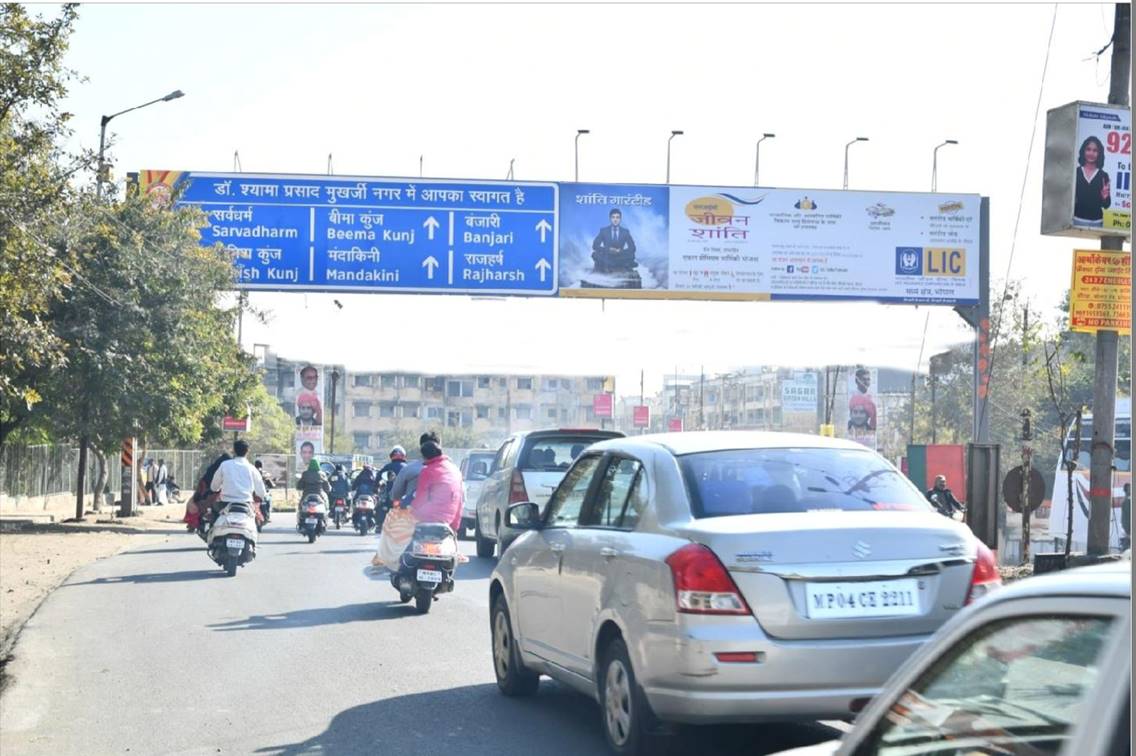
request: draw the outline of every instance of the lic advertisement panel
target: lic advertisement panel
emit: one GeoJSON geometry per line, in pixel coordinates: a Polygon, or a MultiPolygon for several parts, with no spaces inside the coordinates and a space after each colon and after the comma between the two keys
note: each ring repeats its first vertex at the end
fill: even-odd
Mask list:
{"type": "Polygon", "coordinates": [[[560,284],[562,296],[650,298],[814,300],[867,300],[932,304],[972,304],[977,302],[980,229],[978,195],[917,194],[637,185],[560,184],[560,284]]]}
{"type": "Polygon", "coordinates": [[[1131,210],[1132,151],[1131,110],[1122,106],[1074,102],[1047,112],[1047,125],[1041,230],[1043,234],[1092,237],[1127,236],[1131,234],[1131,210]]]}
{"type": "Polygon", "coordinates": [[[199,206],[207,215],[208,225],[202,229],[202,244],[222,244],[233,257],[239,288],[256,290],[414,292],[441,293],[554,295],[556,291],[556,184],[544,183],[455,181],[286,175],[199,173],[146,170],[139,173],[139,190],[161,202],[173,196],[178,204],[199,206]]]}

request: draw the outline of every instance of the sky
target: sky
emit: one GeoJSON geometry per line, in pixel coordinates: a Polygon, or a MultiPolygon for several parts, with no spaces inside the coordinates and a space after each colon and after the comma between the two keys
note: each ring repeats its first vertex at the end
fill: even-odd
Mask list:
{"type": "MultiPolygon", "coordinates": [[[[143,168],[233,171],[235,150],[244,172],[325,174],[329,155],[336,175],[418,176],[420,155],[427,177],[504,179],[513,158],[517,180],[572,180],[575,130],[590,128],[579,144],[582,181],[663,183],[669,131],[685,130],[673,143],[671,176],[674,184],[751,185],[755,139],[766,131],[778,135],[760,148],[763,186],[839,189],[845,143],[856,136],[870,137],[850,152],[850,189],[929,191],[932,148],[947,138],[960,142],[939,151],[939,191],[990,196],[993,297],[1009,275],[1050,321],[1069,283],[1071,249],[1095,243],[1039,235],[1045,111],[1074,100],[1106,101],[1109,57],[1092,57],[1111,37],[1113,5],[1060,4],[1038,115],[1035,119],[1054,4],[696,5],[115,5],[83,4],[67,62],[83,76],[63,105],[74,116],[75,144],[97,149],[99,117],[180,89],[186,97],[117,118],[112,125],[115,176],[143,168]]],[[[973,337],[951,308],[818,303],[491,299],[457,296],[252,293],[249,303],[267,319],[244,318],[243,345],[265,344],[286,357],[345,364],[348,369],[458,372],[613,373],[619,394],[638,393],[641,369],[651,394],[668,374],[771,365],[804,366],[855,362],[925,370],[929,356],[973,337]]]]}

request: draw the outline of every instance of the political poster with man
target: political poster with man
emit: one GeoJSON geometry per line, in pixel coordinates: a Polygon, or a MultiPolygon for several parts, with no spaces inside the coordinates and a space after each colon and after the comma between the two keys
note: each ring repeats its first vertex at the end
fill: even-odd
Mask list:
{"type": "Polygon", "coordinates": [[[850,373],[848,380],[848,418],[846,430],[846,437],[872,449],[876,449],[877,417],[876,387],[878,380],[878,373],[877,369],[858,366],[850,373]]]}
{"type": "Polygon", "coordinates": [[[299,388],[297,392],[295,405],[296,409],[295,423],[297,428],[314,427],[322,428],[323,421],[322,412],[322,406],[324,394],[324,383],[322,370],[313,365],[307,364],[297,369],[296,384],[299,388]]]}

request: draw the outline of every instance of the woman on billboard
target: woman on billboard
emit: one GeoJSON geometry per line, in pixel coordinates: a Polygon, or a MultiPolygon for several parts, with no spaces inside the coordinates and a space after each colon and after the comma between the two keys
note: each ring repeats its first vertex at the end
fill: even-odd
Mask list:
{"type": "Polygon", "coordinates": [[[1111,206],[1110,187],[1110,179],[1104,168],[1104,146],[1096,136],[1089,136],[1079,148],[1074,211],[1074,224],[1084,226],[1103,227],[1103,211],[1111,206]]]}

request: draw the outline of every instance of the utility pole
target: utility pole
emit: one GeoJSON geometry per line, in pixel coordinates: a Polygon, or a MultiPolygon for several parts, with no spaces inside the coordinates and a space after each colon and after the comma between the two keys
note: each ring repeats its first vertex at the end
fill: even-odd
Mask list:
{"type": "Polygon", "coordinates": [[[330,402],[331,416],[331,425],[330,454],[334,455],[335,451],[336,419],[336,403],[337,385],[340,375],[338,369],[333,368],[331,375],[332,381],[330,402]]]}
{"type": "Polygon", "coordinates": [[[1031,422],[1031,413],[1028,408],[1021,411],[1022,424],[1021,434],[1022,476],[1021,507],[1022,521],[1021,554],[1020,564],[1028,564],[1030,560],[1029,550],[1030,544],[1030,534],[1031,506],[1029,497],[1032,454],[1030,443],[1032,439],[1031,422]]]}
{"type": "MultiPolygon", "coordinates": [[[[1113,330],[1100,330],[1096,335],[1090,479],[1090,495],[1091,505],[1088,529],[1088,555],[1093,556],[1106,555],[1109,550],[1109,535],[1112,504],[1112,467],[1114,451],[1115,411],[1118,364],[1118,332],[1113,330]]],[[[1111,59],[1111,81],[1108,103],[1121,106],[1129,106],[1131,7],[1128,3],[1116,3],[1111,59]]],[[[1101,238],[1101,250],[1123,251],[1123,236],[1101,238]]]]}
{"type": "Polygon", "coordinates": [[[705,382],[704,366],[700,366],[700,380],[699,403],[699,430],[705,430],[704,416],[705,382]]]}

